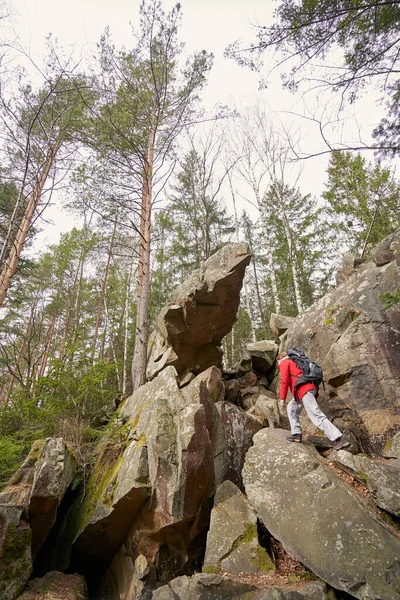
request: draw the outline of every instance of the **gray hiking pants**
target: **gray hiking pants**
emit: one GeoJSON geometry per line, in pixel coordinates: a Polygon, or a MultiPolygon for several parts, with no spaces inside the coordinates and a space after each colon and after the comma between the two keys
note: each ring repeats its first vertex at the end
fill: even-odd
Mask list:
{"type": "Polygon", "coordinates": [[[333,441],[342,436],[341,431],[332,423],[329,420],[319,407],[314,394],[314,390],[311,390],[304,395],[301,402],[297,403],[293,398],[287,405],[287,412],[291,428],[291,434],[301,434],[301,428],[299,418],[301,412],[304,407],[312,423],[325,433],[329,440],[333,441]]]}

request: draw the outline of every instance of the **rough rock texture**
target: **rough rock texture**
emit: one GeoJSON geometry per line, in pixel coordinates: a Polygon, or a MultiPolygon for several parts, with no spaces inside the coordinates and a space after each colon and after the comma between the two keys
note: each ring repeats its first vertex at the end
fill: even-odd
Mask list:
{"type": "MultiPolygon", "coordinates": [[[[284,349],[293,346],[301,348],[323,367],[326,393],[321,389],[322,408],[342,428],[356,429],[366,442],[373,442],[381,448],[388,437],[400,427],[400,305],[396,304],[386,310],[381,298],[382,294],[389,292],[393,293],[400,289],[400,270],[395,258],[379,267],[373,261],[359,266],[347,280],[309,308],[297,318],[282,338],[284,349]]],[[[392,238],[391,245],[398,245],[400,238],[400,230],[392,238]]]]}
{"type": "Polygon", "coordinates": [[[24,510],[22,506],[0,504],[0,596],[1,600],[14,600],[23,589],[30,576],[32,571],[31,550],[31,530],[24,516],[24,510]]]}
{"type": "Polygon", "coordinates": [[[275,398],[271,398],[265,395],[261,394],[257,396],[255,404],[249,409],[247,413],[259,421],[263,427],[280,427],[283,425],[281,416],[279,410],[278,400],[275,398]]]}
{"type": "Polygon", "coordinates": [[[300,589],[293,590],[274,587],[267,589],[257,589],[249,585],[223,578],[218,575],[199,574],[192,577],[184,576],[174,579],[167,585],[161,587],[153,593],[152,600],[267,600],[335,600],[336,596],[333,591],[328,589],[322,582],[313,582],[300,589]]]}
{"type": "Polygon", "coordinates": [[[349,253],[343,255],[342,263],[336,273],[336,285],[339,285],[349,279],[350,276],[354,274],[357,269],[363,262],[362,260],[349,253]]]}
{"type": "Polygon", "coordinates": [[[27,457],[19,469],[13,475],[7,485],[0,494],[0,504],[5,504],[23,506],[26,512],[28,509],[29,503],[35,472],[36,464],[41,455],[44,443],[44,440],[36,440],[33,444],[27,457]]]}
{"type": "Polygon", "coordinates": [[[56,520],[57,510],[72,480],[76,470],[76,461],[67,447],[62,438],[48,438],[45,442],[39,459],[36,465],[29,502],[29,510],[28,514],[32,532],[32,553],[34,557],[43,543],[56,520]]]}
{"type": "Polygon", "coordinates": [[[241,489],[243,489],[242,476],[242,468],[244,463],[245,455],[251,445],[254,434],[262,428],[261,424],[254,418],[235,406],[227,402],[218,402],[216,405],[220,419],[220,423],[214,430],[214,444],[216,452],[215,472],[216,482],[217,485],[228,479],[234,483],[241,489]]]}
{"type": "Polygon", "coordinates": [[[170,302],[160,313],[156,328],[149,342],[147,378],[151,379],[165,367],[171,365],[175,367],[179,373],[187,368],[194,372],[199,372],[212,365],[220,366],[222,361],[222,352],[219,347],[224,336],[230,332],[235,321],[240,299],[240,292],[246,266],[249,264],[251,256],[247,244],[241,243],[234,245],[226,245],[203,263],[199,270],[194,272],[191,277],[178,287],[172,295],[170,302]]]}
{"type": "Polygon", "coordinates": [[[140,388],[127,400],[120,411],[125,422],[123,426],[126,440],[122,445],[122,454],[115,458],[100,480],[96,467],[88,485],[90,489],[75,521],[79,526],[74,545],[75,565],[83,555],[91,570],[98,570],[100,565],[105,568],[131,529],[139,527],[138,523],[143,518],[153,540],[158,535],[158,540],[145,555],[150,563],[165,540],[161,530],[168,532],[170,527],[196,519],[198,523],[192,526],[187,542],[204,526],[202,514],[203,507],[215,492],[214,461],[214,452],[209,430],[217,413],[212,396],[222,389],[221,377],[212,369],[196,378],[180,391],[175,368],[169,367],[156,378],[140,388]]]}
{"type": "Polygon", "coordinates": [[[368,487],[376,504],[381,508],[396,516],[400,516],[400,468],[392,465],[390,461],[384,462],[371,459],[367,456],[359,455],[353,455],[345,451],[332,452],[330,457],[338,467],[349,473],[362,483],[368,487]]]}
{"type": "Polygon", "coordinates": [[[247,453],[243,474],[243,478],[248,499],[262,521],[274,537],[282,542],[287,549],[291,553],[323,580],[336,589],[343,590],[355,597],[365,600],[398,600],[400,596],[400,540],[381,524],[353,492],[334,472],[324,465],[317,452],[301,444],[288,444],[285,439],[287,431],[265,429],[254,435],[254,445],[247,453]]]}
{"type": "Polygon", "coordinates": [[[290,327],[294,319],[294,317],[285,316],[276,314],[272,312],[270,318],[270,323],[269,323],[272,333],[278,338],[290,327]]]}
{"type": "Polygon", "coordinates": [[[143,588],[142,573],[146,571],[146,578],[171,579],[176,574],[193,571],[203,558],[208,522],[217,483],[228,477],[240,480],[244,455],[251,443],[251,435],[260,428],[260,424],[231,404],[217,400],[224,396],[224,383],[217,368],[211,367],[180,389],[177,374],[173,366],[165,369],[155,378],[140,388],[128,399],[120,410],[125,438],[120,443],[121,453],[115,457],[106,472],[98,464],[88,485],[89,491],[74,521],[79,527],[72,552],[72,566],[85,562],[89,578],[110,565],[101,585],[102,590],[114,590],[117,597],[139,594],[143,588]]]}
{"type": "Polygon", "coordinates": [[[230,481],[225,481],[218,487],[215,497],[211,517],[210,527],[207,538],[207,545],[203,568],[206,573],[218,573],[221,567],[232,574],[245,573],[264,573],[275,568],[265,549],[259,546],[257,532],[257,518],[254,512],[250,507],[244,494],[230,481]]]}
{"type": "Polygon", "coordinates": [[[18,598],[18,600],[87,600],[88,598],[85,580],[81,575],[75,574],[65,574],[53,571],[48,573],[41,578],[35,579],[28,583],[23,593],[18,598]]]}
{"type": "Polygon", "coordinates": [[[400,433],[399,431],[393,438],[388,441],[383,450],[383,456],[387,457],[388,458],[399,458],[400,460],[400,433]]]}
{"type": "Polygon", "coordinates": [[[264,340],[249,344],[246,348],[251,357],[253,368],[260,373],[267,373],[274,365],[278,351],[278,345],[274,341],[268,340],[264,340]]]}
{"type": "Polygon", "coordinates": [[[371,254],[373,261],[379,266],[386,264],[394,260],[397,261],[397,264],[400,264],[400,247],[399,232],[397,231],[392,234],[380,242],[374,249],[371,254]]]}

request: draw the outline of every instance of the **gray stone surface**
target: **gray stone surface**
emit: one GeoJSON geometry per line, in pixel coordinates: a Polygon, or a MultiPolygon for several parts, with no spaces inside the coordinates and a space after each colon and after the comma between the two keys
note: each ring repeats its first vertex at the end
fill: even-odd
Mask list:
{"type": "Polygon", "coordinates": [[[275,586],[265,589],[258,589],[250,585],[233,581],[217,575],[199,574],[191,577],[184,576],[174,579],[167,585],[161,587],[153,592],[152,600],[268,600],[335,600],[336,596],[333,590],[328,590],[325,584],[321,582],[312,582],[300,589],[281,589],[275,586]]]}
{"type": "Polygon", "coordinates": [[[243,489],[242,476],[242,469],[244,462],[245,455],[251,445],[254,434],[262,428],[262,425],[254,418],[230,403],[223,401],[216,404],[219,416],[219,425],[213,429],[213,443],[216,455],[215,467],[216,485],[218,485],[228,478],[231,481],[241,489],[243,489]]]}
{"type": "MultiPolygon", "coordinates": [[[[374,449],[379,452],[382,441],[388,432],[400,427],[400,304],[386,310],[381,297],[386,292],[395,292],[400,289],[400,269],[394,257],[390,262],[378,267],[373,261],[360,265],[345,281],[298,316],[282,338],[282,349],[293,347],[301,348],[306,354],[321,365],[324,371],[325,390],[320,386],[320,403],[323,411],[342,429],[355,430],[362,438],[365,450],[374,449]]],[[[400,230],[391,239],[391,245],[398,244],[400,239],[400,230]]]]}
{"type": "Polygon", "coordinates": [[[247,244],[241,243],[234,245],[226,245],[209,258],[183,283],[174,291],[169,304],[163,308],[158,318],[156,329],[149,340],[147,378],[151,379],[165,367],[173,365],[180,374],[187,369],[197,373],[213,365],[220,367],[222,363],[222,351],[220,347],[223,338],[230,332],[235,321],[245,269],[249,263],[251,255],[247,244]]]}
{"type": "Polygon", "coordinates": [[[263,373],[268,373],[273,366],[275,362],[278,351],[278,346],[275,341],[271,340],[262,340],[245,346],[252,359],[253,368],[258,372],[263,373]]]}
{"type": "Polygon", "coordinates": [[[271,313],[269,325],[274,335],[278,338],[290,327],[295,317],[292,317],[271,313]]]}
{"type": "Polygon", "coordinates": [[[391,438],[386,444],[383,450],[383,456],[387,457],[388,458],[396,458],[400,459],[400,432],[399,432],[391,438]]]}
{"type": "Polygon", "coordinates": [[[45,442],[35,469],[33,482],[29,500],[29,520],[32,531],[32,553],[34,557],[42,545],[55,522],[58,508],[71,482],[76,471],[76,461],[62,438],[48,438],[45,442]]]}
{"type": "Polygon", "coordinates": [[[231,481],[225,481],[218,488],[215,496],[207,542],[203,571],[212,573],[219,572],[222,566],[227,572],[235,574],[244,573],[256,573],[261,574],[275,568],[265,549],[258,544],[257,525],[257,518],[254,512],[250,507],[244,494],[231,481]]]}
{"type": "Polygon", "coordinates": [[[359,481],[368,487],[376,504],[381,508],[396,516],[400,516],[400,468],[390,463],[390,461],[384,462],[375,460],[363,455],[353,455],[345,451],[338,451],[331,454],[330,458],[334,461],[336,465],[352,475],[359,481]]]}
{"type": "Polygon", "coordinates": [[[31,548],[31,530],[24,516],[24,510],[22,506],[0,504],[0,596],[1,600],[14,600],[22,591],[30,576],[32,571],[31,548]]]}
{"type": "Polygon", "coordinates": [[[272,535],[283,543],[286,549],[329,585],[364,600],[398,600],[400,596],[400,540],[385,527],[357,496],[332,470],[327,467],[314,449],[303,444],[290,444],[285,439],[287,432],[279,429],[263,429],[253,437],[254,444],[248,451],[243,472],[243,479],[247,496],[251,505],[272,535]]]}

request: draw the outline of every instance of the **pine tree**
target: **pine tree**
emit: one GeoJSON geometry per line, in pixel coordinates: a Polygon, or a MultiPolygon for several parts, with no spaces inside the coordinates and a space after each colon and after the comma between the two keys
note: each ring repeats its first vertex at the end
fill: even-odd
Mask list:
{"type": "Polygon", "coordinates": [[[360,154],[354,155],[349,152],[332,154],[328,168],[328,181],[323,196],[328,204],[328,214],[337,237],[338,244],[342,251],[344,247],[358,254],[362,258],[373,246],[400,226],[400,187],[391,169],[383,166],[379,161],[375,164],[369,163],[360,154]]]}

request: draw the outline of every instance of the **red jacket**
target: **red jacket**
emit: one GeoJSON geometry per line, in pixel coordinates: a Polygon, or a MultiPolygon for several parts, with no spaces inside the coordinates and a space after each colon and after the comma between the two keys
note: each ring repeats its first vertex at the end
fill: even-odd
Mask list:
{"type": "MultiPolygon", "coordinates": [[[[280,399],[286,400],[287,393],[289,387],[294,398],[294,386],[298,378],[302,375],[302,371],[296,364],[296,363],[287,357],[285,357],[279,362],[278,367],[280,371],[280,399]]],[[[311,383],[303,383],[298,389],[297,391],[299,402],[306,393],[312,389],[317,389],[317,386],[311,383]]]]}

